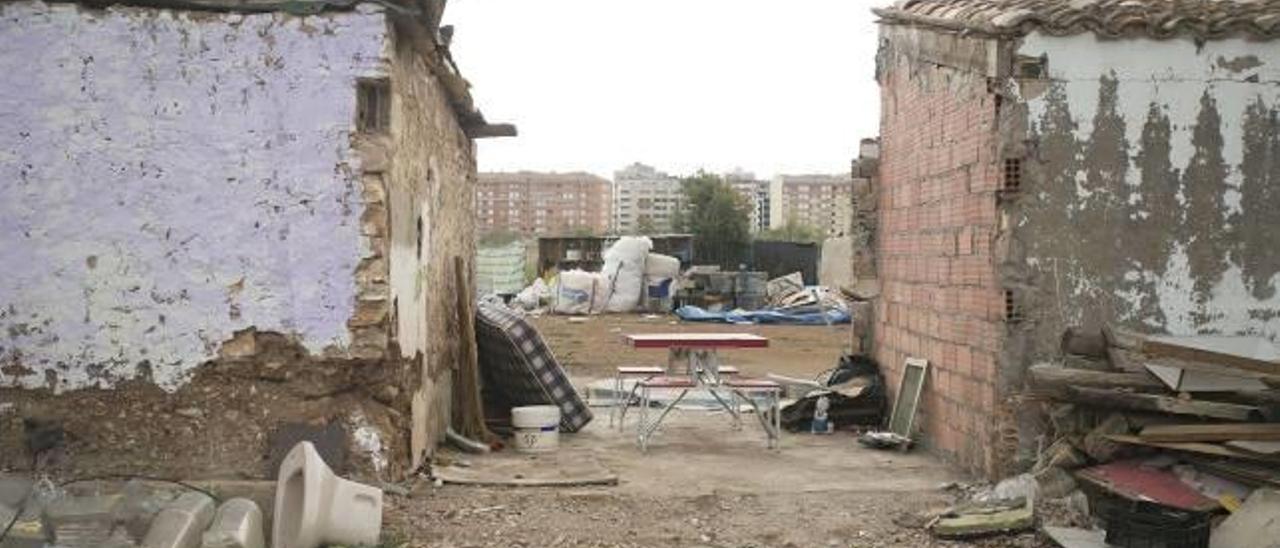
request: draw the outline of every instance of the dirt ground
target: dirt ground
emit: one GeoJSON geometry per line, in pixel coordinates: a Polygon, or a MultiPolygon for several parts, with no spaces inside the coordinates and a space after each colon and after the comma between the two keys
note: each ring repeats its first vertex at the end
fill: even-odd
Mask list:
{"type": "MultiPolygon", "coordinates": [[[[556,467],[566,471],[601,468],[618,475],[616,486],[550,488],[423,485],[411,496],[388,499],[388,536],[414,547],[527,547],[560,546],[627,547],[996,546],[1051,546],[1033,532],[960,542],[935,540],[923,527],[932,516],[956,501],[956,493],[943,487],[966,480],[929,454],[876,451],[859,446],[850,432],[826,436],[783,433],[780,450],[766,450],[760,426],[749,415],[741,431],[733,431],[725,414],[681,409],[670,416],[646,455],[636,448],[633,421],[622,431],[609,428],[608,408],[595,407],[596,419],[581,433],[561,436],[561,448],[555,457],[530,457],[508,452],[498,455],[461,457],[471,469],[526,478],[556,467]]],[[[833,366],[848,344],[848,326],[740,326],[671,323],[672,317],[595,316],[580,324],[550,315],[533,320],[575,381],[609,377],[615,365],[663,363],[662,351],[628,349],[621,336],[630,332],[751,332],[770,338],[770,348],[725,352],[726,361],[755,376],[770,372],[808,379],[833,366]]]]}
{"type": "Polygon", "coordinates": [[[632,427],[621,432],[610,429],[603,414],[581,433],[561,436],[562,446],[556,457],[531,457],[514,454],[463,457],[471,469],[492,469],[496,475],[531,477],[546,467],[560,467],[569,471],[602,467],[618,475],[616,487],[512,488],[443,485],[418,489],[412,498],[393,497],[388,500],[387,537],[413,547],[527,547],[560,546],[636,547],[987,546],[1050,546],[1033,532],[964,542],[935,540],[923,527],[932,516],[954,502],[956,495],[943,487],[963,479],[927,454],[876,451],[859,446],[849,432],[826,436],[784,434],[780,450],[766,450],[761,430],[752,422],[733,432],[725,415],[704,411],[680,411],[672,415],[647,455],[636,449],[632,427]]]}
{"type": "Polygon", "coordinates": [[[615,367],[621,365],[656,365],[665,363],[666,355],[662,350],[629,348],[624,339],[625,334],[682,332],[698,333],[743,332],[767,337],[770,341],[768,349],[744,349],[719,352],[723,361],[741,368],[747,374],[762,376],[768,372],[803,378],[810,378],[835,366],[840,355],[848,350],[851,338],[849,324],[829,326],[757,325],[736,325],[701,323],[680,323],[674,315],[650,317],[639,315],[612,314],[588,317],[583,323],[573,323],[565,316],[545,315],[533,318],[533,322],[571,376],[578,377],[602,378],[611,376],[615,367]]]}

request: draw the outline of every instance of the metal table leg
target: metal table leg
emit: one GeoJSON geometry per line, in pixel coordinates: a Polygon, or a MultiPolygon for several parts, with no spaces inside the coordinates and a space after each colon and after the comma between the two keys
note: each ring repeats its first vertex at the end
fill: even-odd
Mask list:
{"type": "Polygon", "coordinates": [[[780,435],[780,390],[776,389],[761,390],[767,393],[766,409],[762,410],[758,404],[750,396],[751,391],[734,390],[739,396],[748,402],[752,408],[767,436],[767,448],[772,449],[777,448],[780,435]]]}
{"type": "Polygon", "coordinates": [[[690,389],[683,389],[676,399],[666,406],[653,422],[649,423],[647,419],[650,396],[650,387],[646,385],[641,385],[641,414],[638,425],[638,442],[643,453],[647,451],[648,441],[671,410],[682,401],[685,396],[689,393],[690,389]]]}

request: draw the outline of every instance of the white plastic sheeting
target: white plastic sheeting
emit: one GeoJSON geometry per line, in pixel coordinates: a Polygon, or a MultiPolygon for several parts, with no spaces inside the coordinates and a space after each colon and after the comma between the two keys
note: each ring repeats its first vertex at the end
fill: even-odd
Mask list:
{"type": "Polygon", "coordinates": [[[603,272],[612,282],[608,289],[608,299],[605,309],[610,312],[630,312],[640,305],[643,296],[646,260],[653,245],[648,237],[628,237],[621,238],[605,251],[603,272]]]}
{"type": "Polygon", "coordinates": [[[559,273],[552,296],[552,309],[554,313],[580,315],[600,312],[605,309],[608,296],[609,280],[603,273],[578,270],[571,270],[559,273]]]}

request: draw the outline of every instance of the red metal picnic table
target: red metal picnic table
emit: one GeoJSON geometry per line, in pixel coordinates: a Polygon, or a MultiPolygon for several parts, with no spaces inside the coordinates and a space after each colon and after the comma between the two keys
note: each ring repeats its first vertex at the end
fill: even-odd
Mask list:
{"type": "Polygon", "coordinates": [[[641,390],[640,418],[637,429],[639,446],[645,451],[650,438],[665,417],[691,390],[706,389],[732,417],[735,428],[741,426],[737,402],[739,396],[753,407],[768,437],[769,447],[775,447],[780,432],[779,415],[780,387],[771,381],[744,379],[725,380],[722,376],[718,349],[766,348],[769,344],[767,337],[746,333],[662,333],[658,334],[630,334],[625,336],[629,345],[638,349],[669,349],[667,373],[672,375],[677,361],[686,360],[685,375],[646,379],[637,385],[641,390]],[[647,421],[650,388],[666,388],[681,389],[680,393],[652,422],[647,421]],[[769,397],[768,409],[773,415],[767,418],[748,393],[766,393],[769,397]],[[732,402],[725,401],[717,391],[728,388],[732,402]]]}

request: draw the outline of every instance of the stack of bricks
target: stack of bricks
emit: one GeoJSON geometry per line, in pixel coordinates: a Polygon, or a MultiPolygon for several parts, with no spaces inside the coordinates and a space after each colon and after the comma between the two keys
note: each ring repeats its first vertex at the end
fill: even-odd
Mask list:
{"type": "Polygon", "coordinates": [[[881,68],[883,107],[878,196],[879,222],[876,255],[881,291],[874,328],[875,356],[883,366],[894,398],[906,357],[924,358],[931,363],[916,421],[925,446],[970,471],[988,477],[996,475],[1001,466],[994,445],[1001,428],[998,407],[998,360],[1003,342],[1004,297],[998,281],[993,250],[998,224],[997,196],[1000,164],[996,158],[998,100],[988,89],[980,67],[964,69],[900,58],[890,61],[881,68]]]}

